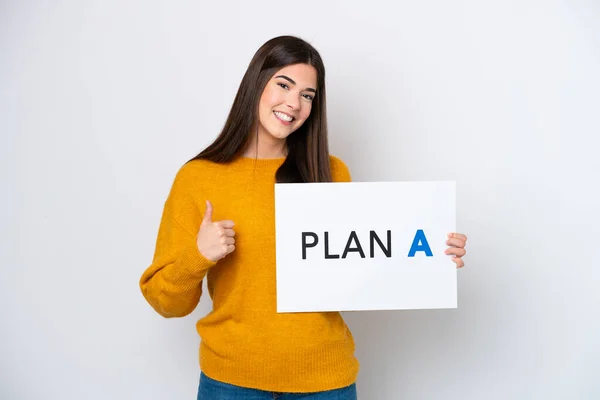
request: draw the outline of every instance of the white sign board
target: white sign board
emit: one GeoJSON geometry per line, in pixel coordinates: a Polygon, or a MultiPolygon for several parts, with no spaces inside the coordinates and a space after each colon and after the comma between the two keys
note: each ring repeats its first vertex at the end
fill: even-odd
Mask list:
{"type": "Polygon", "coordinates": [[[456,182],[354,182],[348,183],[275,184],[277,312],[296,312],[452,308],[457,308],[456,264],[445,254],[447,234],[455,231],[456,219],[456,182]]]}

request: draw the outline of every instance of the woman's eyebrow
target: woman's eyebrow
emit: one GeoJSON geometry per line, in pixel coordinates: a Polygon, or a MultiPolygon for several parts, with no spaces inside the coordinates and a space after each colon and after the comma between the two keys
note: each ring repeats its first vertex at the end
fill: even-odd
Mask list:
{"type": "MultiPolygon", "coordinates": [[[[286,80],[295,85],[296,85],[296,82],[290,78],[284,75],[278,75],[280,76],[276,76],[276,78],[281,78],[286,80]]],[[[316,90],[313,88],[307,88],[304,90],[309,91],[315,93],[316,93],[316,90]]]]}

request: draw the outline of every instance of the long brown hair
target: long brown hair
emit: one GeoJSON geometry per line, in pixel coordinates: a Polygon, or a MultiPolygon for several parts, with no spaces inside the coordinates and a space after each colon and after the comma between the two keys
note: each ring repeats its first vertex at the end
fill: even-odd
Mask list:
{"type": "Polygon", "coordinates": [[[287,137],[286,142],[288,152],[285,160],[276,173],[276,182],[331,182],[327,133],[325,80],[325,68],[320,55],[314,47],[302,39],[292,36],[279,36],[268,41],[260,47],[253,57],[241,82],[229,114],[222,130],[216,140],[191,160],[200,159],[221,163],[228,163],[241,155],[247,147],[252,129],[258,121],[258,105],[265,86],[275,73],[286,66],[296,64],[307,64],[313,66],[317,73],[317,91],[313,101],[310,115],[301,127],[287,137]]]}

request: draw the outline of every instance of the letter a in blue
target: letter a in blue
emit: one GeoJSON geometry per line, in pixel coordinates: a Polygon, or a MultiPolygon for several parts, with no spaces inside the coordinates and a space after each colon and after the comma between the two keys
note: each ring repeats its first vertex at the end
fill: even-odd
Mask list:
{"type": "Polygon", "coordinates": [[[429,246],[423,230],[417,230],[416,234],[409,252],[408,257],[414,257],[417,251],[424,251],[427,256],[429,257],[433,256],[432,252],[429,246]]]}

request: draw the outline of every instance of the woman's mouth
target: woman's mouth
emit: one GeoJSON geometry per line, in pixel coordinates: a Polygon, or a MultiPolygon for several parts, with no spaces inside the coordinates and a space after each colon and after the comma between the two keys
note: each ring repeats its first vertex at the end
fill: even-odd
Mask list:
{"type": "Polygon", "coordinates": [[[291,123],[295,118],[288,115],[284,113],[277,111],[273,111],[274,115],[285,125],[290,125],[291,123]]]}

